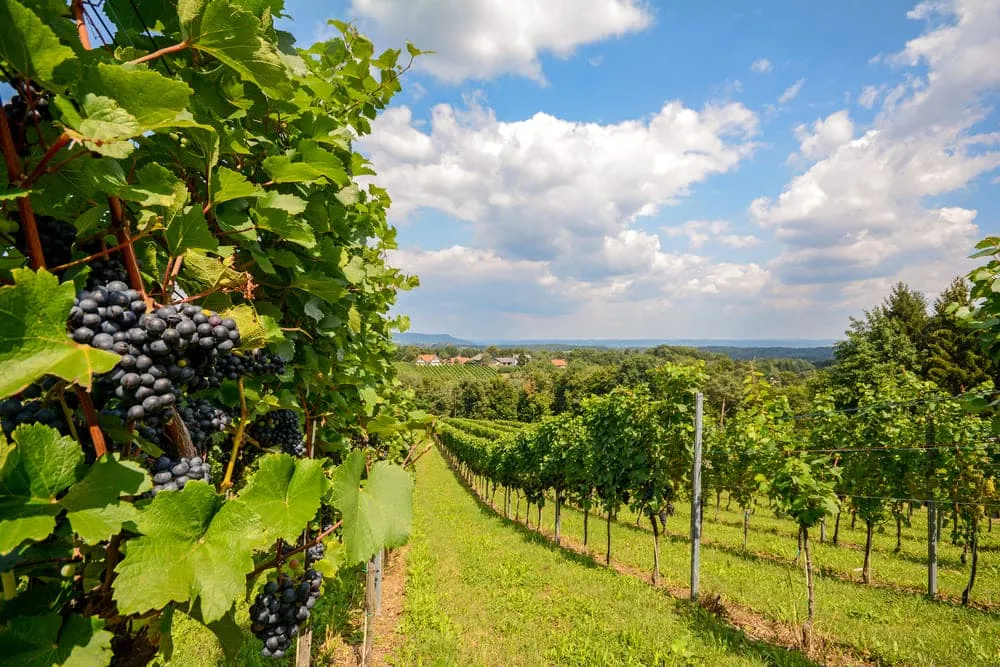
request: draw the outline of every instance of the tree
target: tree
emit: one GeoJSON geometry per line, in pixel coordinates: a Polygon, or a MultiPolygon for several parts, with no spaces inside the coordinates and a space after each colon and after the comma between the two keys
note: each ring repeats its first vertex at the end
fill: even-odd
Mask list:
{"type": "Polygon", "coordinates": [[[955,314],[958,308],[969,308],[972,304],[968,283],[964,277],[956,277],[934,302],[934,315],[930,319],[927,340],[927,354],[924,366],[925,376],[952,394],[960,393],[994,376],[996,372],[995,366],[982,350],[975,332],[966,326],[955,314]]]}

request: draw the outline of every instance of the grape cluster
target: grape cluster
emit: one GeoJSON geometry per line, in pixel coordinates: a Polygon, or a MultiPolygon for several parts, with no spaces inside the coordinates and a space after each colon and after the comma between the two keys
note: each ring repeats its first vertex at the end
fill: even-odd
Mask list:
{"type": "Polygon", "coordinates": [[[284,452],[300,458],[306,454],[304,439],[297,415],[293,410],[283,409],[273,411],[263,416],[252,424],[249,432],[251,436],[264,447],[280,446],[284,452]]]}
{"type": "Polygon", "coordinates": [[[30,153],[30,145],[28,139],[28,129],[38,122],[47,122],[52,120],[50,104],[50,95],[34,84],[28,81],[22,80],[14,83],[20,92],[14,95],[8,103],[3,106],[3,110],[7,118],[18,154],[23,157],[30,153]]]}
{"type": "Polygon", "coordinates": [[[306,549],[306,559],[309,564],[316,562],[324,558],[326,551],[325,546],[322,541],[306,549]]]}
{"type": "Polygon", "coordinates": [[[290,646],[293,637],[297,635],[301,626],[310,616],[310,611],[318,599],[323,577],[316,570],[310,569],[305,571],[299,581],[282,574],[277,582],[273,581],[267,583],[250,608],[251,630],[257,638],[264,642],[264,647],[261,652],[262,657],[281,659],[290,646]]]}
{"type": "Polygon", "coordinates": [[[221,379],[236,380],[247,375],[262,376],[282,375],[285,371],[286,361],[280,356],[271,354],[265,350],[255,350],[247,354],[234,353],[220,357],[215,370],[221,379]]]}
{"type": "Polygon", "coordinates": [[[163,491],[171,491],[183,489],[187,482],[200,479],[211,484],[210,464],[201,457],[182,458],[175,460],[165,456],[161,456],[156,461],[153,467],[153,487],[152,492],[154,496],[163,491]]]}
{"type": "Polygon", "coordinates": [[[166,305],[149,314],[140,293],[119,280],[79,292],[69,319],[70,335],[74,341],[118,353],[122,359],[106,378],[117,385],[113,392],[128,407],[126,418],[132,422],[159,413],[178,402],[181,387],[195,384],[216,361],[219,355],[229,353],[241,340],[235,321],[191,304],[166,305]]]}
{"type": "MultiPolygon", "coordinates": [[[[72,247],[76,240],[76,229],[71,223],[48,216],[36,215],[35,220],[46,266],[53,267],[68,263],[72,258],[72,247]]],[[[15,245],[22,254],[28,255],[26,236],[23,223],[19,222],[18,228],[15,236],[15,245]]]]}
{"type": "Polygon", "coordinates": [[[197,449],[204,450],[213,434],[223,432],[231,421],[231,416],[224,410],[209,401],[201,399],[192,399],[177,409],[187,427],[193,443],[197,449]]]}
{"type": "Polygon", "coordinates": [[[114,282],[128,282],[128,275],[123,264],[118,259],[102,258],[98,258],[88,264],[91,270],[87,280],[87,288],[91,289],[114,282]]]}
{"type": "Polygon", "coordinates": [[[64,415],[58,407],[49,406],[38,400],[23,400],[14,396],[0,401],[0,427],[6,437],[10,438],[11,434],[19,425],[27,423],[38,423],[55,428],[63,434],[68,434],[68,430],[64,415]]]}

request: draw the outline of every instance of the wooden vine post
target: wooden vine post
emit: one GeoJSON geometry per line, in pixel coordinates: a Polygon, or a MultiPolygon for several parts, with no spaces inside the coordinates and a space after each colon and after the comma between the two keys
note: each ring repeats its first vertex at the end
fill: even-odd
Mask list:
{"type": "Polygon", "coordinates": [[[693,458],[692,481],[691,524],[691,560],[690,583],[690,600],[697,600],[699,592],[700,556],[700,544],[702,528],[702,490],[701,486],[702,452],[703,395],[700,391],[696,396],[694,454],[693,458]]]}

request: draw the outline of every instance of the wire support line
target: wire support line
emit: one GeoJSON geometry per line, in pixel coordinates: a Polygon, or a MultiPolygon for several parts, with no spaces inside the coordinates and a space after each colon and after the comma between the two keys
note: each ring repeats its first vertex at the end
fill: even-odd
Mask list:
{"type": "Polygon", "coordinates": [[[946,450],[951,451],[980,451],[983,446],[1000,444],[1000,439],[994,438],[974,443],[947,443],[900,446],[880,446],[874,447],[798,449],[785,451],[785,455],[794,455],[802,453],[852,453],[885,452],[928,451],[946,450]]]}
{"type": "Polygon", "coordinates": [[[857,494],[836,494],[841,498],[863,499],[870,500],[881,500],[897,502],[903,502],[927,504],[933,501],[938,507],[952,506],[956,505],[961,506],[980,506],[986,508],[1000,508],[1000,503],[986,503],[970,501],[959,501],[935,498],[926,499],[861,495],[857,494]]]}

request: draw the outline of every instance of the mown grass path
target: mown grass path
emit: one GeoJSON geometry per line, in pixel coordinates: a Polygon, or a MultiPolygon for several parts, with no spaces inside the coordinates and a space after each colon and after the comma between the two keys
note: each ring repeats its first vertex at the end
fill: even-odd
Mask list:
{"type": "Polygon", "coordinates": [[[811,665],[800,653],[750,640],[705,611],[672,598],[641,581],[597,565],[590,559],[555,546],[542,536],[496,514],[467,491],[435,449],[418,462],[414,531],[408,556],[404,615],[397,630],[406,638],[389,662],[400,665],[668,665],[679,664],[744,665],[811,665]]]}

